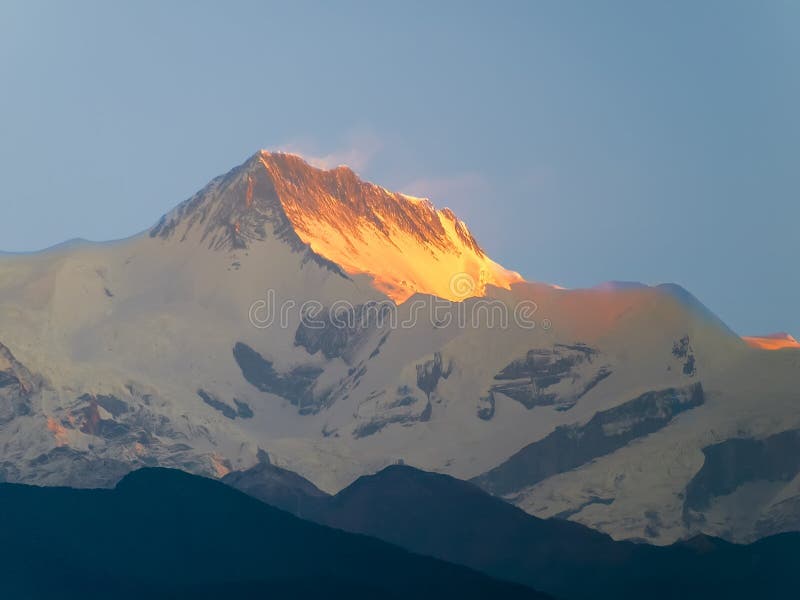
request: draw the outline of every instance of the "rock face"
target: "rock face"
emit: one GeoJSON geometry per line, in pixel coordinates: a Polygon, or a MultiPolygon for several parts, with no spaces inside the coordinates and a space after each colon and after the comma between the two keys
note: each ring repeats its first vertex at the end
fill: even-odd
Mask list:
{"type": "Polygon", "coordinates": [[[499,392],[519,402],[528,409],[538,406],[550,406],[558,403],[558,410],[569,410],[576,402],[604,379],[613,373],[608,366],[598,365],[598,350],[581,344],[573,345],[556,344],[553,348],[535,349],[529,350],[524,358],[514,360],[500,371],[494,378],[498,383],[492,386],[491,393],[499,392]]]}
{"type": "Polygon", "coordinates": [[[28,415],[32,413],[31,399],[37,391],[39,386],[38,382],[25,366],[18,362],[8,348],[0,343],[0,424],[5,424],[11,421],[16,417],[28,415]]]}
{"type": "Polygon", "coordinates": [[[343,307],[337,311],[332,307],[322,311],[316,320],[302,320],[295,333],[295,345],[303,347],[311,356],[319,352],[328,359],[340,358],[349,364],[351,364],[364,344],[371,340],[379,330],[385,330],[370,358],[374,358],[390,333],[386,321],[390,316],[392,305],[388,303],[372,303],[350,307],[343,307]]]}
{"type": "Polygon", "coordinates": [[[762,439],[744,438],[732,438],[703,449],[705,459],[702,467],[687,485],[684,506],[684,516],[688,527],[705,525],[706,521],[720,519],[727,529],[727,535],[734,535],[738,529],[749,528],[758,536],[774,530],[797,530],[800,526],[800,513],[797,499],[783,495],[780,491],[800,479],[800,430],[788,430],[762,439]],[[731,512],[725,505],[741,504],[743,511],[731,512]]]}
{"type": "Polygon", "coordinates": [[[136,467],[160,465],[218,478],[262,464],[267,453],[273,466],[299,473],[327,493],[337,492],[360,476],[398,462],[478,481],[536,516],[560,515],[620,537],[668,543],[701,530],[740,541],[796,527],[800,492],[797,480],[759,472],[728,492],[714,482],[716,455],[706,449],[736,438],[763,441],[800,427],[796,398],[800,356],[791,347],[774,353],[750,348],[686,291],[676,286],[617,285],[571,291],[528,281],[492,262],[453,213],[363,181],[347,168],[321,172],[293,156],[260,152],[172,210],[147,233],[109,244],[76,243],[38,254],[0,257],[0,475],[4,480],[48,485],[109,486],[136,467]],[[761,508],[745,519],[742,510],[756,494],[761,508]]]}
{"type": "Polygon", "coordinates": [[[245,379],[260,391],[273,394],[289,400],[293,404],[297,406],[300,414],[318,411],[321,407],[324,400],[318,402],[314,397],[311,391],[317,378],[322,372],[322,368],[311,365],[302,365],[295,367],[287,373],[278,373],[274,368],[272,362],[264,358],[257,352],[242,342],[236,344],[233,350],[234,357],[245,379]]]}
{"type": "Polygon", "coordinates": [[[476,484],[490,492],[499,495],[511,495],[552,476],[574,469],[600,457],[607,455],[637,439],[653,433],[663,428],[678,414],[704,404],[703,386],[699,383],[687,388],[662,390],[649,392],[609,410],[597,412],[585,425],[560,426],[544,438],[527,446],[500,465],[474,480],[476,484]]]}

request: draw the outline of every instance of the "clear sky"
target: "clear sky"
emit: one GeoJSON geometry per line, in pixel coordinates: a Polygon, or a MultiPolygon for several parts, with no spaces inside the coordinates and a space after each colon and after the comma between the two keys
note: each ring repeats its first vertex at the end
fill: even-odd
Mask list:
{"type": "Polygon", "coordinates": [[[0,10],[0,250],[35,250],[75,237],[102,240],[129,236],[152,225],[164,212],[260,148],[297,150],[329,163],[347,162],[366,178],[393,189],[430,197],[463,217],[494,259],[532,279],[578,288],[613,279],[680,283],[740,333],[800,332],[800,272],[797,265],[800,198],[800,1],[462,2],[43,2],[2,0],[0,10]]]}

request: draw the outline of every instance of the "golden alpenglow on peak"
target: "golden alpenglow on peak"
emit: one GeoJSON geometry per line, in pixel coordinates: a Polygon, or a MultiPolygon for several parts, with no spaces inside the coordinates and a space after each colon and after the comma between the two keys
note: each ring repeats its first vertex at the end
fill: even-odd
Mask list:
{"type": "Polygon", "coordinates": [[[450,209],[437,210],[429,201],[400,194],[362,180],[347,166],[324,171],[313,167],[296,155],[261,151],[257,158],[271,178],[284,212],[299,237],[316,253],[337,264],[348,274],[365,274],[371,276],[377,288],[399,304],[416,293],[430,294],[452,300],[484,295],[487,284],[508,289],[514,283],[524,281],[518,273],[505,269],[487,256],[462,221],[450,209]]]}
{"type": "Polygon", "coordinates": [[[747,344],[754,348],[765,350],[779,350],[789,348],[800,349],[800,343],[794,337],[789,334],[784,332],[759,336],[742,336],[747,344]]]}

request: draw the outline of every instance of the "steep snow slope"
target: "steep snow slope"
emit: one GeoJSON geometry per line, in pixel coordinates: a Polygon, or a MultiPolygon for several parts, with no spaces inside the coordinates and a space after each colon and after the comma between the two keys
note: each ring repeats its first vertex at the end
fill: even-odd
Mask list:
{"type": "Polygon", "coordinates": [[[75,244],[32,255],[0,256],[0,472],[6,480],[46,484],[109,485],[137,465],[163,465],[216,476],[266,460],[299,473],[330,493],[397,460],[478,481],[490,472],[493,489],[536,515],[561,514],[616,535],[668,542],[697,529],[742,539],[791,527],[800,495],[796,482],[761,471],[735,475],[733,490],[713,483],[721,459],[708,447],[735,438],[761,440],[799,427],[796,386],[800,352],[771,353],[750,348],[685,291],[675,286],[607,286],[586,291],[525,282],[491,261],[452,213],[361,181],[350,170],[319,171],[292,156],[261,152],[182,203],[147,233],[112,244],[75,244]],[[770,489],[759,497],[763,512],[748,521],[737,516],[750,487],[770,489]]]}
{"type": "Polygon", "coordinates": [[[465,225],[448,209],[436,210],[429,201],[395,193],[362,181],[346,166],[329,171],[310,170],[302,159],[293,155],[262,153],[258,158],[272,177],[286,214],[296,232],[313,249],[342,267],[347,273],[368,273],[373,279],[375,287],[397,302],[402,302],[415,293],[426,293],[453,300],[460,300],[473,295],[484,295],[487,284],[506,288],[522,279],[520,275],[505,269],[487,257],[465,225]]]}

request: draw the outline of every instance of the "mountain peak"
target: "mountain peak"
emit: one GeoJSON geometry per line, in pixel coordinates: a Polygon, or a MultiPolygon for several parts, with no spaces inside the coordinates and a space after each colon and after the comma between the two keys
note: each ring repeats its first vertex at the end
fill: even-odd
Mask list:
{"type": "Polygon", "coordinates": [[[261,152],[259,158],[272,179],[284,210],[298,236],[317,253],[339,265],[350,274],[366,274],[372,277],[376,287],[398,303],[417,293],[428,293],[454,300],[485,294],[486,284],[507,288],[512,284],[523,279],[518,274],[507,270],[488,258],[465,224],[449,209],[437,210],[429,201],[400,194],[360,179],[351,169],[344,167],[328,170],[317,169],[295,155],[261,152]]]}
{"type": "Polygon", "coordinates": [[[242,248],[268,235],[267,222],[271,223],[274,234],[295,244],[304,246],[349,274],[363,274],[372,278],[376,288],[397,302],[401,302],[418,292],[455,300],[484,295],[487,285],[509,288],[511,284],[523,280],[519,274],[506,270],[487,256],[467,227],[450,209],[436,209],[430,201],[401,194],[362,180],[351,168],[343,166],[328,170],[316,168],[296,154],[261,150],[236,169],[216,180],[164,218],[151,232],[152,237],[172,237],[174,232],[181,231],[184,240],[189,229],[202,224],[202,241],[216,249],[242,248]]]}

